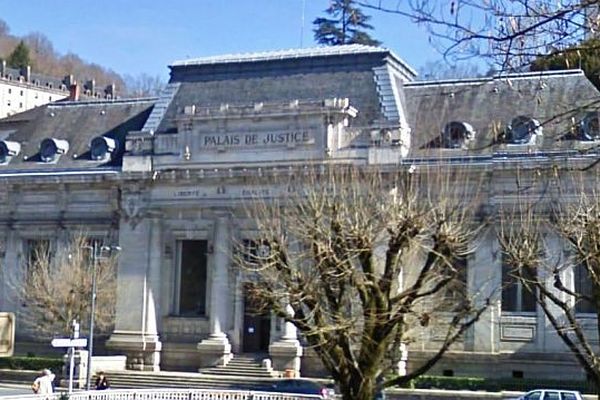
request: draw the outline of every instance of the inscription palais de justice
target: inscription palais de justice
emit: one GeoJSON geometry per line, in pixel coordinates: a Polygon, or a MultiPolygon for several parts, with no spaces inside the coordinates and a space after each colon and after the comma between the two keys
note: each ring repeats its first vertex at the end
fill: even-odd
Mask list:
{"type": "Polygon", "coordinates": [[[283,145],[290,144],[296,144],[309,143],[313,140],[308,131],[287,131],[289,132],[271,133],[256,133],[234,134],[210,135],[204,136],[202,142],[204,147],[221,146],[240,146],[275,145],[279,144],[283,145]]]}

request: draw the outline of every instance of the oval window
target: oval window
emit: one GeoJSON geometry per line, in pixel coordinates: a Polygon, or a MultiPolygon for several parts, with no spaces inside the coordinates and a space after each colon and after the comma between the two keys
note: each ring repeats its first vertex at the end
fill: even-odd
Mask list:
{"type": "Polygon", "coordinates": [[[114,152],[116,148],[116,143],[114,139],[102,136],[94,138],[91,142],[90,147],[90,155],[91,159],[96,160],[103,160],[109,158],[110,154],[114,152]]]}
{"type": "Polygon", "coordinates": [[[474,135],[474,131],[471,125],[467,123],[458,121],[453,121],[446,124],[444,129],[443,136],[443,146],[446,148],[460,148],[469,140],[473,139],[474,135]]]}
{"type": "Polygon", "coordinates": [[[17,142],[1,140],[0,143],[0,164],[8,163],[11,157],[18,155],[20,153],[21,145],[17,142]]]}
{"type": "Polygon", "coordinates": [[[530,142],[533,135],[541,134],[541,127],[540,123],[536,120],[530,117],[524,116],[518,116],[512,120],[508,128],[508,141],[513,144],[526,144],[530,142]]]}
{"type": "Polygon", "coordinates": [[[581,128],[580,132],[582,140],[593,141],[600,140],[600,120],[598,112],[588,112],[584,118],[581,123],[581,128]]]}

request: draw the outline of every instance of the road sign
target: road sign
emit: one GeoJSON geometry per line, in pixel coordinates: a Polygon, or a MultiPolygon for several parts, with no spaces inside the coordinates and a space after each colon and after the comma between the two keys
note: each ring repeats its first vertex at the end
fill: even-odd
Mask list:
{"type": "Polygon", "coordinates": [[[53,347],[86,347],[87,345],[87,339],[85,338],[78,338],[74,339],[68,338],[56,338],[51,341],[52,348],[53,347]]]}
{"type": "Polygon", "coordinates": [[[13,355],[14,348],[15,332],[15,317],[14,313],[0,312],[0,357],[9,357],[13,355]]]}

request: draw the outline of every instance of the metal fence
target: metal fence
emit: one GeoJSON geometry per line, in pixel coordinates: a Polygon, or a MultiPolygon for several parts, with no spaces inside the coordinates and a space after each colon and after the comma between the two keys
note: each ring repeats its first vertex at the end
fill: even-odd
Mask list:
{"type": "Polygon", "coordinates": [[[1,396],[0,400],[102,400],[302,400],[321,399],[321,397],[316,395],[309,395],[252,391],[226,390],[196,389],[154,389],[114,390],[113,389],[101,391],[79,391],[69,394],[65,392],[60,392],[49,395],[39,394],[1,396]]]}

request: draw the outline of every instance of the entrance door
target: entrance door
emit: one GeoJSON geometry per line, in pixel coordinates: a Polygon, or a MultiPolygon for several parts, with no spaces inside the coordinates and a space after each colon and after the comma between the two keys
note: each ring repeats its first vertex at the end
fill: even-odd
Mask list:
{"type": "Polygon", "coordinates": [[[253,284],[246,284],[244,288],[244,320],[243,343],[243,351],[251,353],[260,353],[267,352],[270,340],[270,313],[266,310],[262,309],[257,299],[253,294],[253,284]]]}

